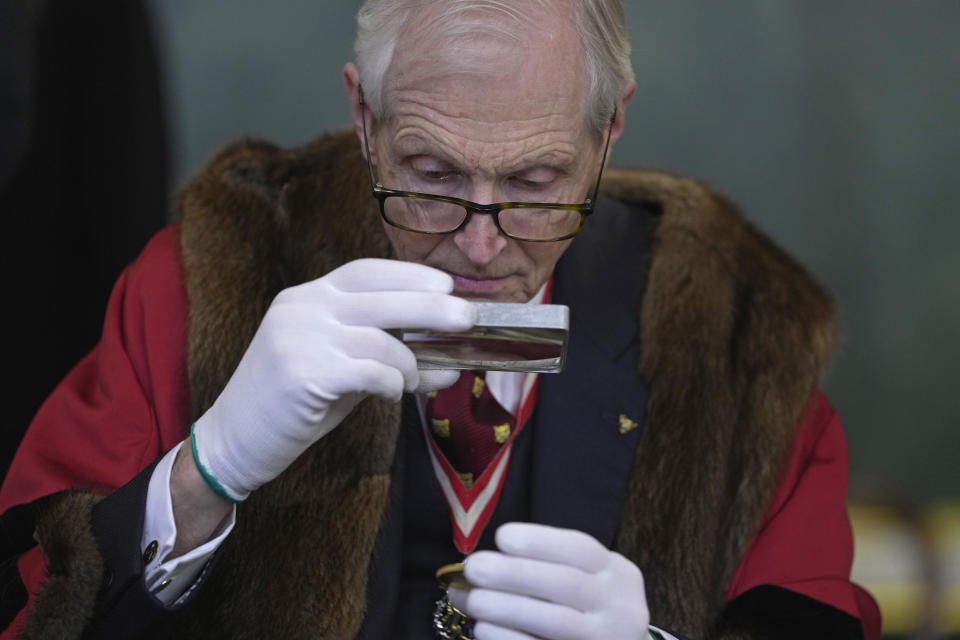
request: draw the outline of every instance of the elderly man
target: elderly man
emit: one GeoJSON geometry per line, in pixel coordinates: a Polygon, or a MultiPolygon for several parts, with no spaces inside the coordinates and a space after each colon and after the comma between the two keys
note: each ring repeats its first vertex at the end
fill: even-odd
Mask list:
{"type": "Polygon", "coordinates": [[[800,268],[739,218],[728,203],[692,182],[660,174],[612,172],[597,196],[606,155],[621,134],[634,87],[621,7],[616,1],[540,2],[369,0],[359,12],[356,62],[343,69],[355,132],[330,136],[294,151],[248,141],[224,150],[182,194],[180,223],[159,234],[120,279],[110,302],[101,345],[69,375],[38,414],[2,490],[8,551],[20,554],[19,577],[27,587],[7,635],[25,628],[25,637],[408,638],[707,638],[864,637],[876,633],[876,613],[868,596],[848,581],[852,545],[844,510],[846,456],[839,420],[814,388],[833,335],[831,304],[800,268]],[[557,375],[487,372],[418,371],[413,353],[389,330],[407,328],[459,331],[472,327],[480,301],[569,304],[572,319],[566,372],[557,375]],[[436,586],[436,569],[465,559],[465,578],[444,595],[436,586]]]}

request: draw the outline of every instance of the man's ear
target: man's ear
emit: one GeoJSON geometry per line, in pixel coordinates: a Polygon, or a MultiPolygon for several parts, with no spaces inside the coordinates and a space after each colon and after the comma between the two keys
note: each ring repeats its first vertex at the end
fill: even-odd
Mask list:
{"type": "Polygon", "coordinates": [[[631,81],[626,87],[623,94],[617,109],[616,117],[612,126],[610,140],[610,147],[620,138],[625,128],[626,109],[629,102],[635,94],[636,88],[636,81],[631,81]]]}
{"type": "Polygon", "coordinates": [[[359,142],[362,154],[366,157],[366,150],[363,143],[363,119],[369,110],[360,102],[360,84],[359,71],[354,63],[349,62],[344,65],[343,73],[344,85],[350,105],[351,116],[355,132],[359,142]]]}

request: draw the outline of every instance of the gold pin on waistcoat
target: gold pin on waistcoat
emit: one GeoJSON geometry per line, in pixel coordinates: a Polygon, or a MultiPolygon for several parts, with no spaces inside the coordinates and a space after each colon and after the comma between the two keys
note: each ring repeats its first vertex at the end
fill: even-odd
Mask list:
{"type": "Polygon", "coordinates": [[[620,413],[619,418],[619,431],[622,436],[637,428],[638,427],[638,423],[632,420],[625,415],[620,413]]]}

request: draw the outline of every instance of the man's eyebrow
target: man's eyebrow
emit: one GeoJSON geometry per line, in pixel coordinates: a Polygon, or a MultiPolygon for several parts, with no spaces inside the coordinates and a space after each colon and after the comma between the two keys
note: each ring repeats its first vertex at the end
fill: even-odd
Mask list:
{"type": "MultiPolygon", "coordinates": [[[[576,156],[551,149],[539,153],[535,152],[527,155],[505,167],[505,173],[521,172],[542,168],[547,168],[563,174],[571,173],[575,169],[578,160],[576,156]]],[[[440,146],[418,137],[409,136],[395,142],[391,154],[398,163],[402,160],[414,156],[428,156],[436,158],[448,163],[457,168],[466,170],[462,161],[448,153],[440,146]]]]}
{"type": "Polygon", "coordinates": [[[405,137],[395,142],[390,154],[398,161],[415,156],[428,156],[440,159],[458,167],[462,164],[447,153],[440,147],[418,137],[405,137]]]}

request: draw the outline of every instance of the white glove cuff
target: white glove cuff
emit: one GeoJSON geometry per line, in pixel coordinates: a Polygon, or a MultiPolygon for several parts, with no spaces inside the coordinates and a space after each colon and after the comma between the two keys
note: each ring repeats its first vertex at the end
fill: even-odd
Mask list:
{"type": "Polygon", "coordinates": [[[197,468],[204,479],[213,491],[228,501],[235,504],[244,501],[251,493],[240,494],[230,489],[220,482],[217,478],[210,470],[209,461],[204,457],[203,452],[197,444],[197,439],[194,422],[191,426],[190,433],[190,443],[194,461],[197,468]]]}

